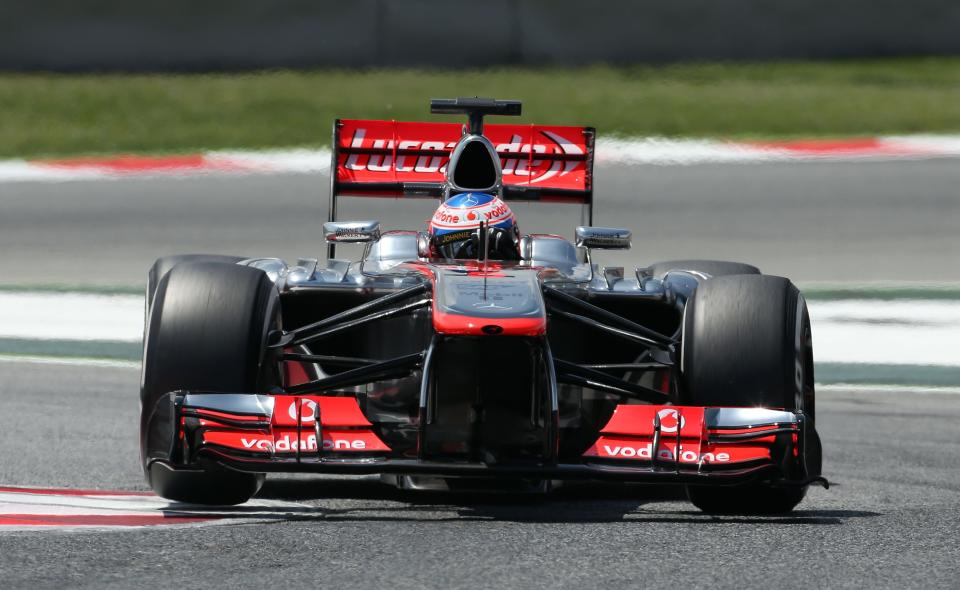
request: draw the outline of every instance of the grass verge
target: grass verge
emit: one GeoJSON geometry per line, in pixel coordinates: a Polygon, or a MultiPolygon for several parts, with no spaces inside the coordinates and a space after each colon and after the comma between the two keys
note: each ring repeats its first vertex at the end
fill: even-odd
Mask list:
{"type": "Polygon", "coordinates": [[[871,385],[888,385],[942,387],[956,387],[960,380],[960,367],[950,366],[862,364],[850,363],[817,363],[815,367],[816,382],[824,384],[871,385]]]}
{"type": "Polygon", "coordinates": [[[926,283],[890,282],[886,283],[847,284],[839,283],[801,283],[799,287],[807,300],[825,301],[834,300],[879,300],[883,301],[898,300],[960,300],[960,283],[926,283]]]}
{"type": "Polygon", "coordinates": [[[34,157],[129,152],[178,152],[211,149],[319,146],[329,143],[331,121],[337,117],[427,120],[429,98],[470,95],[523,99],[525,122],[595,125],[602,135],[761,138],[960,132],[960,58],[915,58],[859,61],[684,64],[661,66],[487,69],[455,71],[420,70],[267,72],[245,74],[135,75],[0,74],[0,157],[34,157]]]}
{"type": "Polygon", "coordinates": [[[47,293],[80,293],[106,295],[136,295],[143,296],[146,285],[111,285],[58,283],[32,284],[11,283],[9,284],[0,284],[0,293],[8,292],[47,293]]]}
{"type": "Polygon", "coordinates": [[[12,338],[0,338],[0,354],[7,356],[28,356],[57,358],[62,357],[74,357],[105,360],[125,360],[132,361],[141,359],[142,346],[140,342],[47,340],[35,340],[12,338]]]}

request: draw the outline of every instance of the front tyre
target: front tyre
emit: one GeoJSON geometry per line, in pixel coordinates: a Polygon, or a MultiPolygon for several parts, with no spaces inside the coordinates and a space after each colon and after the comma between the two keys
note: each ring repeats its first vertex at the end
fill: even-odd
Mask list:
{"type": "Polygon", "coordinates": [[[146,299],[146,308],[148,313],[153,301],[157,286],[163,277],[178,264],[205,262],[217,262],[234,264],[245,259],[243,257],[223,255],[205,254],[186,254],[169,256],[158,258],[148,272],[147,278],[146,299]]]}
{"type": "Polygon", "coordinates": [[[760,271],[757,267],[746,263],[714,260],[674,260],[655,263],[647,269],[653,277],[661,279],[670,271],[689,271],[706,274],[712,277],[717,277],[731,275],[759,275],[760,271]]]}
{"type": "MultiPolygon", "coordinates": [[[[275,286],[262,270],[223,262],[192,262],[178,264],[158,281],[145,334],[141,396],[141,457],[148,447],[148,420],[159,399],[170,391],[189,390],[228,392],[265,392],[280,384],[279,364],[264,359],[265,343],[268,332],[279,327],[279,297],[275,286]]],[[[189,471],[176,471],[156,462],[148,465],[145,461],[144,470],[148,483],[158,495],[176,501],[210,504],[235,504],[244,502],[258,491],[264,480],[263,475],[242,473],[214,467],[189,471]]]]}
{"type": "MultiPolygon", "coordinates": [[[[814,399],[812,349],[809,318],[804,298],[789,280],[781,277],[757,275],[730,275],[703,281],[688,302],[684,311],[681,360],[680,401],[685,405],[780,408],[805,414],[812,424],[814,419],[814,399]]],[[[721,487],[687,486],[688,497],[698,507],[708,513],[771,514],[789,512],[804,498],[806,487],[776,487],[765,483],[741,486],[721,487]]],[[[811,448],[808,464],[815,475],[819,474],[819,450],[811,448]]]]}

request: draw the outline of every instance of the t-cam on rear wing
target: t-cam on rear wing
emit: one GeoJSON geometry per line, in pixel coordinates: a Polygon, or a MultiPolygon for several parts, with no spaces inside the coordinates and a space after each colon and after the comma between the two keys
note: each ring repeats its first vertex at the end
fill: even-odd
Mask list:
{"type": "MultiPolygon", "coordinates": [[[[328,220],[336,221],[336,199],[341,196],[443,198],[447,167],[452,151],[465,132],[463,123],[436,123],[365,120],[336,120],[333,129],[332,181],[328,220]]],[[[493,145],[500,159],[502,171],[503,199],[510,201],[537,201],[582,204],[587,224],[592,223],[592,180],[595,129],[588,127],[499,124],[485,124],[482,133],[493,145]]]]}

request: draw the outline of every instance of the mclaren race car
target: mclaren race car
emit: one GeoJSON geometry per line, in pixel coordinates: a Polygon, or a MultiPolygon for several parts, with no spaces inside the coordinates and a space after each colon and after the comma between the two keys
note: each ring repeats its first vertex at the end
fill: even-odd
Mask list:
{"type": "Polygon", "coordinates": [[[326,261],[196,255],[159,258],[149,272],[141,393],[140,452],[147,481],[160,496],[179,501],[220,504],[242,503],[256,493],[269,472],[375,474],[405,489],[496,487],[544,491],[564,480],[681,484],[694,504],[707,512],[776,513],[794,509],[810,485],[821,484],[821,445],[817,434],[810,324],[804,297],[787,278],[764,275],[748,264],[707,260],[681,260],[644,265],[630,272],[593,263],[592,251],[630,248],[630,230],[592,226],[594,128],[484,124],[485,115],[520,115],[520,102],[472,98],[432,100],[432,113],[467,115],[467,123],[336,120],[334,127],[326,261]],[[438,199],[439,208],[426,231],[381,231],[379,221],[338,221],[337,200],[347,196],[438,199]],[[517,201],[570,203],[581,212],[574,243],[555,234],[522,235],[509,205],[517,201]],[[362,244],[364,254],[356,261],[337,259],[337,245],[362,244]]]}

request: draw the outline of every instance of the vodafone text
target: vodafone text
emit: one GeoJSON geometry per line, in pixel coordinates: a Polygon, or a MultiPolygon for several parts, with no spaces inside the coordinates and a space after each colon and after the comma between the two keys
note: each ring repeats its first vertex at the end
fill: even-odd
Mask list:
{"type": "MultiPolygon", "coordinates": [[[[285,435],[275,441],[263,438],[240,438],[241,443],[245,449],[252,449],[265,452],[296,452],[300,446],[300,442],[288,435],[285,435]]],[[[361,451],[367,449],[365,440],[329,439],[324,438],[322,442],[324,450],[361,451]]],[[[303,442],[303,451],[317,451],[316,435],[309,435],[303,442]]]]}
{"type": "MultiPolygon", "coordinates": [[[[485,221],[492,223],[498,223],[503,220],[499,219],[508,214],[509,210],[505,204],[501,203],[491,210],[482,212],[485,221]]],[[[447,224],[455,224],[461,222],[461,217],[457,214],[455,214],[441,208],[435,213],[433,218],[435,222],[447,224]]],[[[470,212],[466,214],[467,221],[473,221],[476,217],[475,213],[470,212]]]]}
{"type": "MultiPolygon", "coordinates": [[[[650,459],[652,454],[652,443],[640,446],[632,446],[602,445],[600,455],[617,458],[629,458],[650,459]]],[[[709,463],[730,461],[730,454],[723,452],[714,454],[709,452],[701,454],[691,450],[685,450],[680,446],[680,462],[696,464],[700,462],[709,463]]],[[[658,450],[657,459],[671,461],[675,460],[673,448],[664,446],[658,450]]]]}

